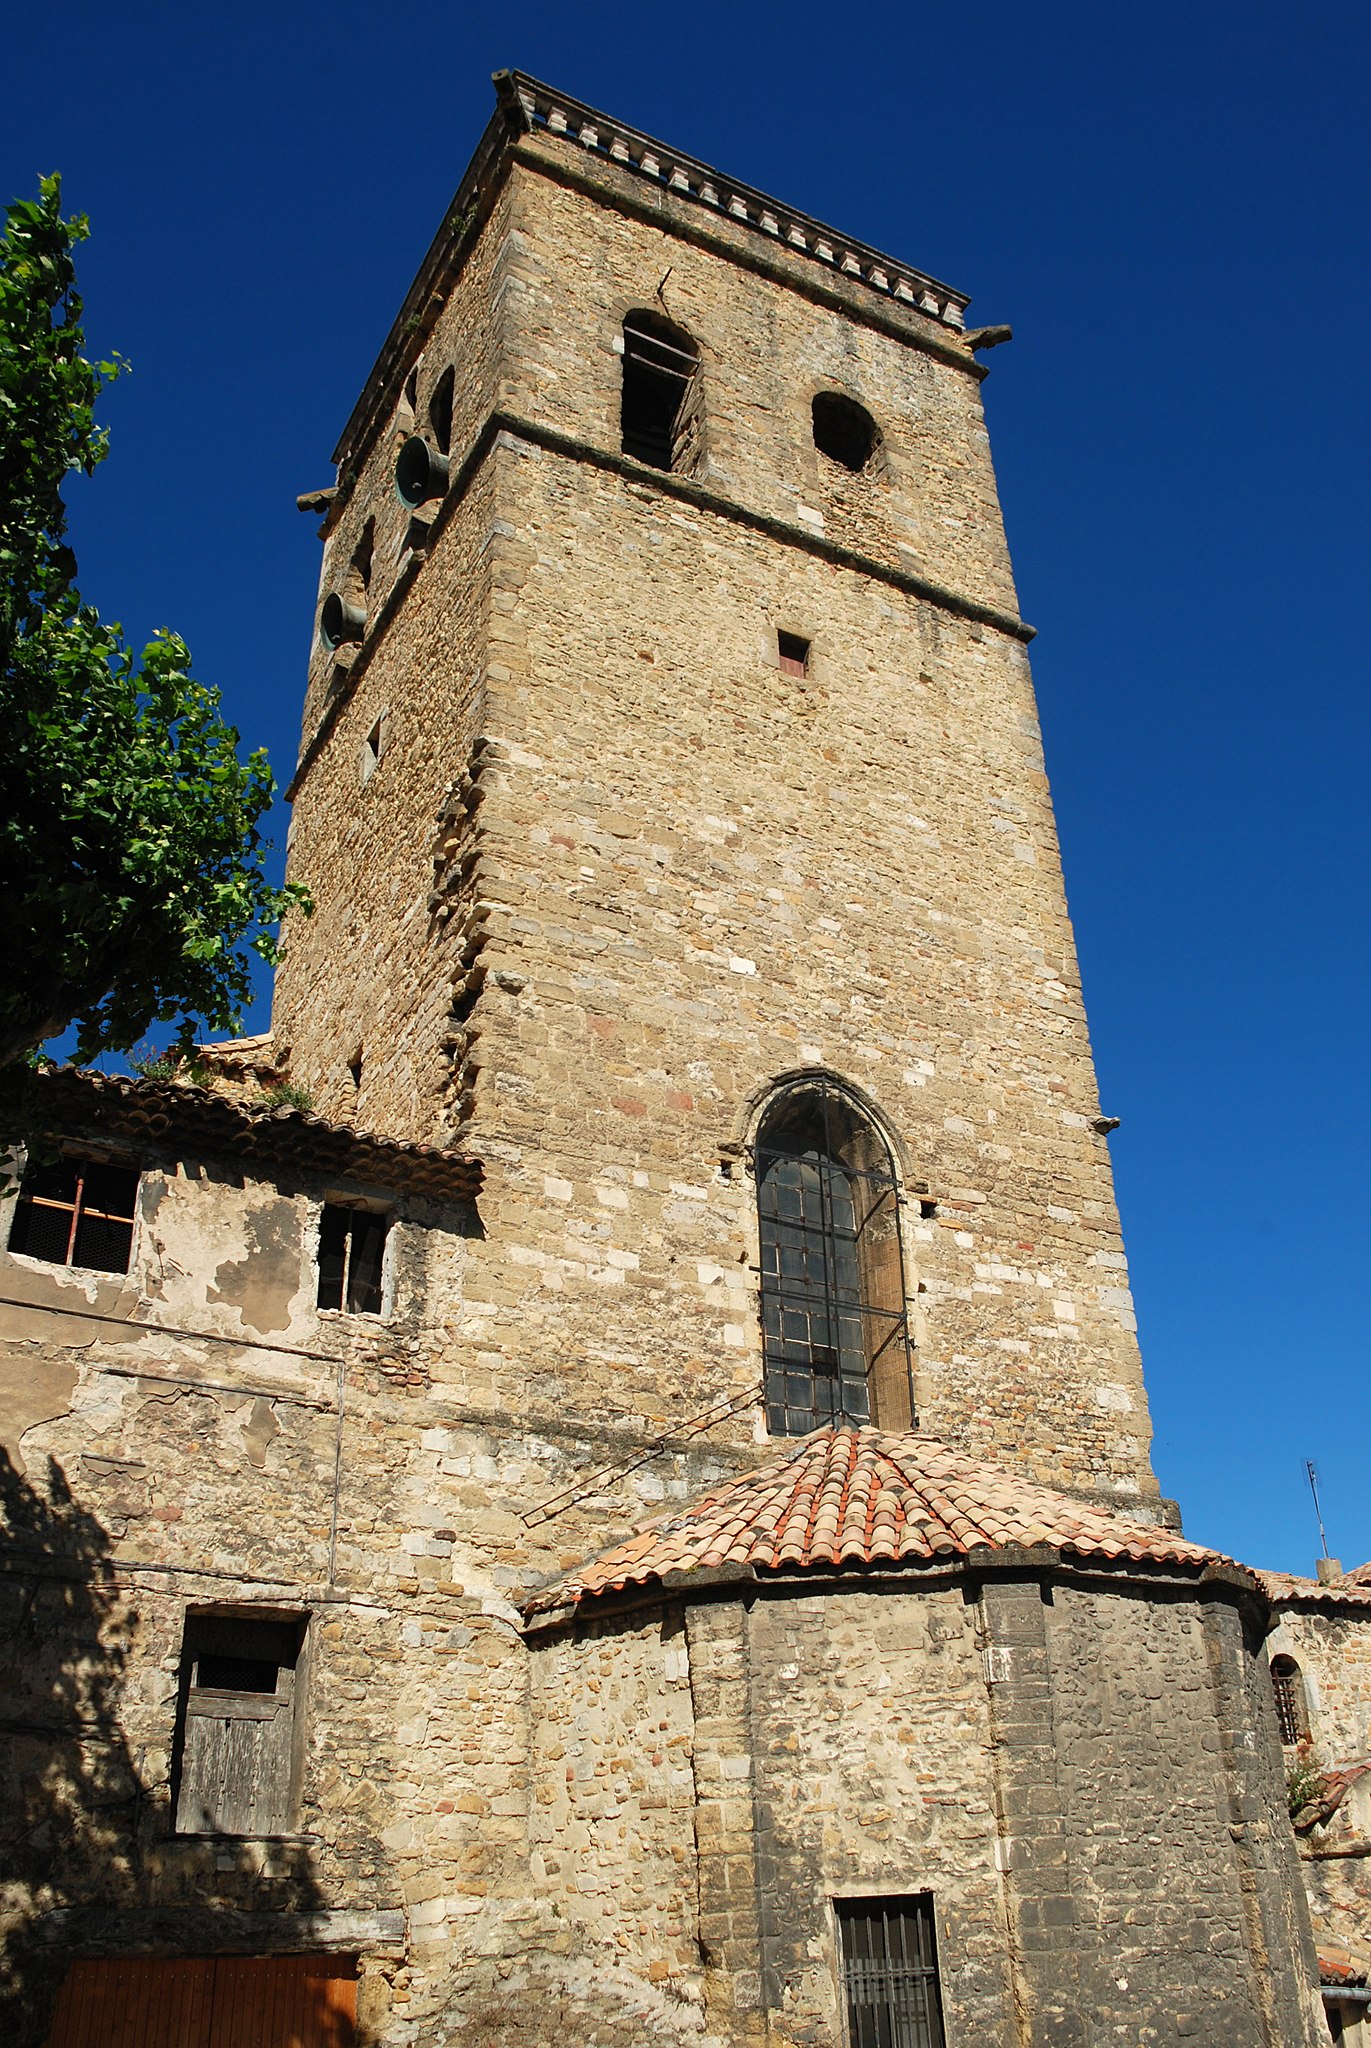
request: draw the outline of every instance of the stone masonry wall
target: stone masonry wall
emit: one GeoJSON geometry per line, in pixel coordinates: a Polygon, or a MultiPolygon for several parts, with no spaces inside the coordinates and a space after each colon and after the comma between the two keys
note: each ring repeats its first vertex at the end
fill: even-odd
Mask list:
{"type": "Polygon", "coordinates": [[[1314,2048],[1322,2034],[1292,1846],[1280,1822],[1280,1776],[1272,1745],[1251,1749],[1249,1685],[1265,1683],[1260,1647],[1228,1600],[1141,1586],[1108,1589],[1026,1574],[968,1587],[960,1579],[866,1588],[841,1582],[691,1603],[684,1624],[670,1607],[594,1621],[535,1647],[541,1774],[535,1796],[538,1872],[569,1895],[585,1940],[607,1957],[631,1956],[685,2006],[702,1997],[707,2028],[731,2041],[814,2048],[840,2038],[840,1963],[832,1899],[932,1893],[949,2040],[1062,2042],[1189,2039],[1314,2048]]]}
{"type": "MultiPolygon", "coordinates": [[[[902,341],[609,206],[589,204],[522,164],[478,245],[499,309],[500,401],[591,450],[580,456],[501,432],[446,520],[300,785],[291,862],[320,898],[280,977],[275,1031],[320,1107],[405,1135],[432,1137],[459,1124],[490,1165],[483,1299],[502,1398],[517,1413],[534,1355],[549,1394],[581,1413],[661,1426],[760,1391],[753,1200],[740,1148],[758,1098],[780,1073],[821,1064],[866,1090],[894,1135],[906,1184],[905,1247],[922,1425],[1071,1487],[1154,1499],[1147,1415],[1089,1048],[1023,647],[1011,636],[814,553],[788,494],[863,489],[847,538],[895,562],[917,527],[921,570],[1012,603],[975,376],[902,341]],[[669,244],[678,260],[664,294],[704,349],[706,479],[753,515],[788,520],[788,539],[595,464],[617,449],[615,339],[624,309],[653,300],[669,244]],[[848,479],[807,438],[811,387],[839,378],[872,406],[884,432],[884,480],[848,479]],[[808,676],[778,670],[778,627],[813,640],[808,676]],[[390,748],[363,787],[356,752],[386,710],[390,748]],[[361,1090],[347,1071],[361,1045],[361,1090]]],[[[424,372],[471,347],[473,391],[490,388],[490,329],[475,294],[425,343],[424,372]]],[[[349,520],[387,495],[392,450],[380,436],[349,499],[349,520]]],[[[723,1434],[744,1442],[759,1426],[747,1416],[723,1434]]]]}
{"type": "MultiPolygon", "coordinates": [[[[1310,1762],[1324,1770],[1338,1769],[1371,1759],[1371,1616],[1351,1605],[1340,1612],[1332,1605],[1312,1601],[1306,1605],[1282,1604],[1267,1643],[1268,1656],[1293,1655],[1303,1675],[1310,1717],[1310,1762]]],[[[1327,1822],[1308,1829],[1299,1838],[1302,1873],[1317,1936],[1371,1961],[1371,1779],[1355,1781],[1327,1822]]]]}

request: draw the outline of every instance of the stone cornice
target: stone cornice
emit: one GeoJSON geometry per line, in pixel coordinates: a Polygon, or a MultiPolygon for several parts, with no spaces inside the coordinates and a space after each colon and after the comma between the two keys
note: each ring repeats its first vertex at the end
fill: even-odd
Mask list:
{"type": "Polygon", "coordinates": [[[820,266],[859,281],[879,295],[918,310],[955,330],[962,330],[968,296],[706,164],[519,72],[496,73],[496,88],[505,107],[517,103],[527,129],[571,140],[593,155],[605,158],[657,187],[755,229],[820,266]]]}

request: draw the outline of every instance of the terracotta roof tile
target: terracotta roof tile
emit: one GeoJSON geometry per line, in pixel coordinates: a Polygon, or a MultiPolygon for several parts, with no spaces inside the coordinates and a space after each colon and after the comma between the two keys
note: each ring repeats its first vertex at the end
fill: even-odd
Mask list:
{"type": "Polygon", "coordinates": [[[196,1086],[113,1076],[67,1067],[11,1077],[0,1088],[0,1112],[19,1110],[56,1138],[110,1137],[136,1147],[192,1146],[204,1153],[260,1162],[269,1172],[298,1167],[324,1176],[357,1181],[440,1200],[474,1201],[481,1187],[481,1162],[445,1148],[402,1142],[345,1125],[332,1124],[308,1112],[286,1106],[249,1105],[232,1096],[196,1086]]]}
{"type": "Polygon", "coordinates": [[[1361,1566],[1358,1572],[1327,1583],[1290,1574],[1259,1571],[1255,1575],[1270,1600],[1275,1606],[1313,1604],[1354,1608],[1363,1611],[1371,1611],[1371,1580],[1360,1575],[1369,1569],[1361,1566]]]}
{"type": "Polygon", "coordinates": [[[532,1615],[674,1574],[740,1564],[760,1571],[909,1564],[952,1558],[983,1549],[1044,1547],[1081,1559],[1119,1560],[1194,1568],[1232,1561],[1157,1525],[1071,1498],[974,1459],[922,1434],[833,1429],[821,1431],[675,1515],[660,1520],[535,1594],[525,1608],[532,1615]]]}
{"type": "Polygon", "coordinates": [[[1360,1987],[1366,1984],[1368,1976],[1368,1958],[1335,1942],[1320,1939],[1316,1945],[1321,1983],[1328,1986],[1360,1987]]]}

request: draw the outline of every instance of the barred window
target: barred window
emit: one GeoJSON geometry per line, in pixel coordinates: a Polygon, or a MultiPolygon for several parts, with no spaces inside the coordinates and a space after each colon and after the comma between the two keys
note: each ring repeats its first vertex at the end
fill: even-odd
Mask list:
{"type": "Polygon", "coordinates": [[[802,1435],[827,1423],[876,1424],[901,1430],[913,1425],[912,1390],[895,1178],[889,1153],[873,1126],[854,1101],[833,1084],[823,1080],[788,1087],[772,1102],[759,1127],[755,1164],[759,1206],[762,1317],[768,1427],[774,1435],[802,1435]]]}
{"type": "Polygon", "coordinates": [[[24,1176],[9,1239],[9,1251],[54,1263],[112,1273],[124,1273],[129,1269],[139,1174],[135,1169],[73,1156],[31,1166],[24,1176]]]}
{"type": "Polygon", "coordinates": [[[621,410],[621,445],[624,453],[660,470],[684,472],[693,470],[699,451],[700,401],[699,352],[688,333],[651,311],[633,311],[625,319],[623,329],[623,376],[621,410]]]}
{"type": "Polygon", "coordinates": [[[1277,1655],[1271,1662],[1271,1681],[1281,1741],[1284,1746],[1294,1746],[1306,1739],[1310,1732],[1307,1696],[1302,1673],[1296,1661],[1288,1655],[1277,1655]]]}
{"type": "Polygon", "coordinates": [[[317,1306],[322,1309],[378,1314],[382,1310],[384,1254],[390,1218],[386,1213],[335,1203],[324,1204],[320,1226],[317,1306]]]}
{"type": "Polygon", "coordinates": [[[850,2048],[943,2048],[944,2040],[932,1896],[925,1894],[903,1897],[836,1901],[850,2048]]]}

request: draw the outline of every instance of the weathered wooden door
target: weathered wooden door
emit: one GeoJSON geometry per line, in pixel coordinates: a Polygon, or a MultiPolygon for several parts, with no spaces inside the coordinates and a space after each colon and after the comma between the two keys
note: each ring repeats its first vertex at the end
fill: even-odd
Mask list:
{"type": "Polygon", "coordinates": [[[297,1955],[266,1958],[232,1957],[74,1961],[58,1998],[47,2048],[353,2048],[356,1996],[355,1958],[297,1955]]]}

